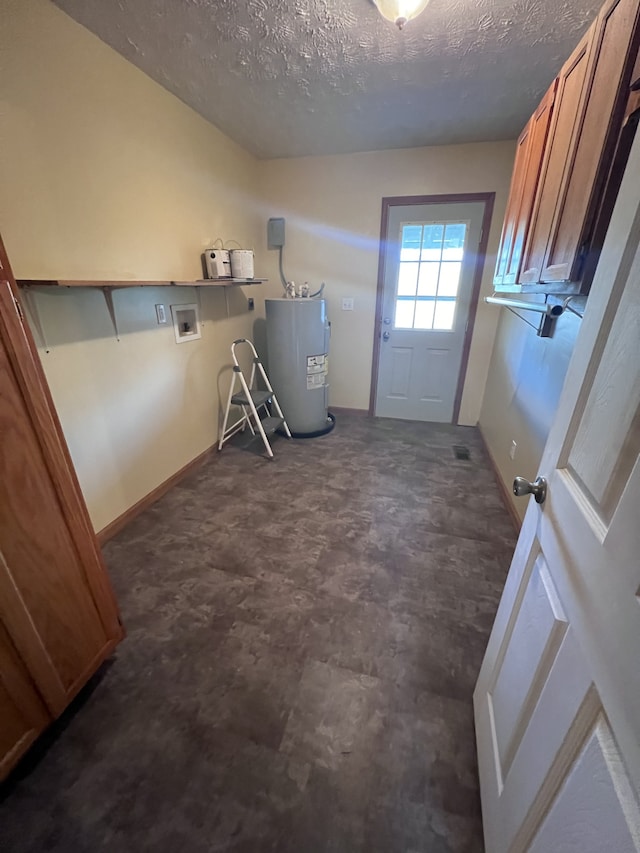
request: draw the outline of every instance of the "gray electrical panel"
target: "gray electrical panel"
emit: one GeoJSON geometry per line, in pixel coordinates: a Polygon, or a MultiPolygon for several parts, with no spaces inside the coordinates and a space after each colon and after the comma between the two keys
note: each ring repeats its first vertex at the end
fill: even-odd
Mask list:
{"type": "Polygon", "coordinates": [[[270,218],[268,221],[267,234],[268,248],[270,249],[283,247],[285,243],[285,218],[270,218]]]}

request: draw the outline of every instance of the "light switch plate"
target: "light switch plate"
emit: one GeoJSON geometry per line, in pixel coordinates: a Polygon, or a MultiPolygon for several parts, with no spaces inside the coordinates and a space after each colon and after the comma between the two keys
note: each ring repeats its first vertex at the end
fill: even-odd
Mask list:
{"type": "Polygon", "coordinates": [[[167,320],[166,311],[164,304],[156,304],[155,307],[157,319],[157,324],[167,324],[167,320]]]}
{"type": "Polygon", "coordinates": [[[354,311],[354,298],[342,298],[342,311],[354,311]]]}

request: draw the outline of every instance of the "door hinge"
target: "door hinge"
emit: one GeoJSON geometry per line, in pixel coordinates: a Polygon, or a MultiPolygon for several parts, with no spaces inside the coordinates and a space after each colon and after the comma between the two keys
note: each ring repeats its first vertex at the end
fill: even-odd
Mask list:
{"type": "Polygon", "coordinates": [[[26,321],[25,320],[24,314],[19,300],[14,296],[12,296],[18,314],[22,322],[26,321]]]}

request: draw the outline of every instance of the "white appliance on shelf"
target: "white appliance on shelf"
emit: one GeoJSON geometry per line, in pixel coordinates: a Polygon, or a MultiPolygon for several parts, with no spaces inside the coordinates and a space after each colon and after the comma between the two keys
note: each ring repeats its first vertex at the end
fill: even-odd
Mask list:
{"type": "Polygon", "coordinates": [[[204,272],[207,279],[231,278],[231,270],[230,255],[228,250],[220,249],[208,249],[203,253],[204,265],[204,272]]]}

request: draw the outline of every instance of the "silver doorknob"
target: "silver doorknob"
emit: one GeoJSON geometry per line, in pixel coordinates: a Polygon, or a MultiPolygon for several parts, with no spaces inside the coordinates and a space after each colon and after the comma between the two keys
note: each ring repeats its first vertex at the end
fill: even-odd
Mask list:
{"type": "Polygon", "coordinates": [[[529,495],[533,495],[537,504],[543,504],[546,499],[547,493],[547,482],[545,478],[539,476],[533,483],[527,480],[523,477],[517,476],[513,482],[513,494],[518,497],[529,495]]]}
{"type": "Polygon", "coordinates": [[[388,341],[390,338],[390,333],[387,331],[385,331],[382,336],[382,337],[384,341],[388,341]]]}

